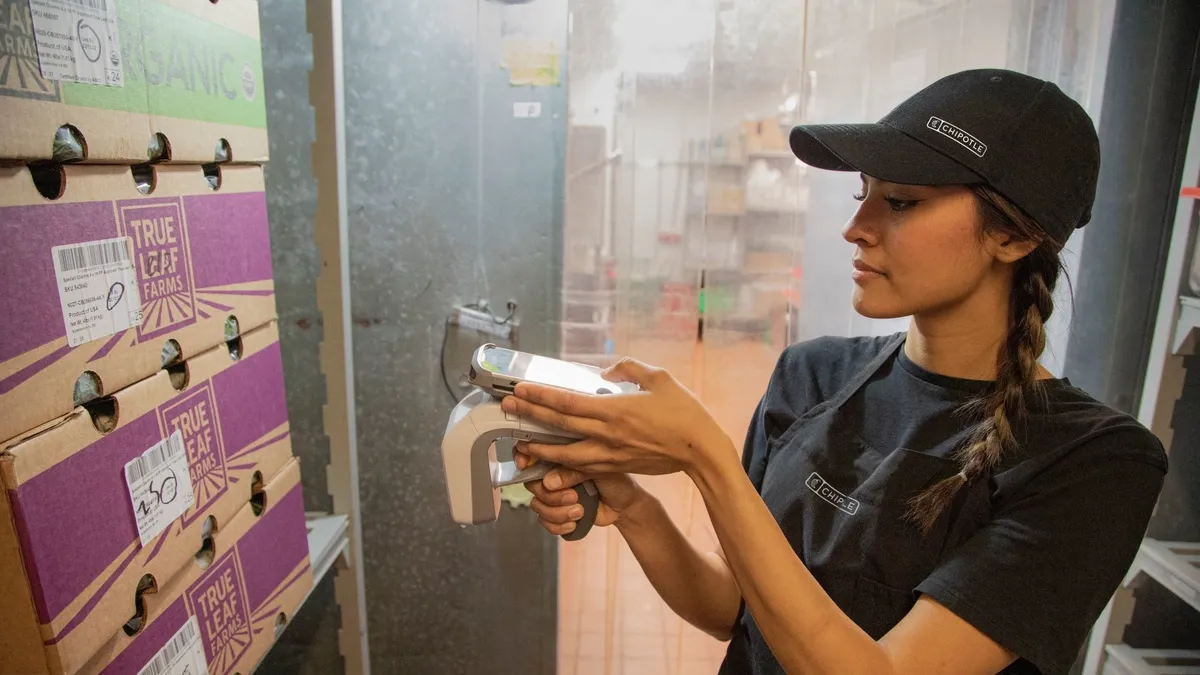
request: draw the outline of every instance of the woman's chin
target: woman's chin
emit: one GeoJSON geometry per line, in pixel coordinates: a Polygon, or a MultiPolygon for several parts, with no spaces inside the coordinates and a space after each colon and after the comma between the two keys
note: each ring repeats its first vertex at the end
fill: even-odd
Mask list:
{"type": "Polygon", "coordinates": [[[900,302],[893,298],[885,298],[873,293],[865,292],[863,288],[856,286],[852,300],[852,304],[855,311],[866,318],[875,319],[892,319],[907,316],[911,314],[900,302]]]}

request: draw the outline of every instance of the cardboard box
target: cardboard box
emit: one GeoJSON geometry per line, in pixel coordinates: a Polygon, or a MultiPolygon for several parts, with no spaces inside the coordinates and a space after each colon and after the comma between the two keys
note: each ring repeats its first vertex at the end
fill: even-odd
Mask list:
{"type": "Polygon", "coordinates": [[[145,196],[135,186],[130,166],[67,166],[63,170],[62,196],[52,201],[40,195],[28,167],[0,167],[0,237],[5,243],[0,271],[0,315],[8,328],[0,333],[0,438],[7,439],[72,410],[76,406],[75,385],[82,374],[105,396],[153,374],[163,366],[162,350],[172,339],[186,359],[226,341],[226,318],[235,316],[241,333],[271,321],[276,314],[267,210],[261,166],[222,166],[219,189],[212,190],[200,166],[158,166],[154,191],[145,196]],[[120,267],[126,273],[97,273],[91,262],[106,262],[108,271],[120,267]],[[141,324],[130,326],[135,311],[141,312],[141,324]],[[87,243],[87,248],[54,248],[87,243]]]}
{"type": "Polygon", "coordinates": [[[799,258],[791,251],[747,251],[744,255],[744,270],[759,272],[777,272],[785,275],[790,273],[794,263],[799,258]]]}
{"type": "Polygon", "coordinates": [[[217,540],[220,555],[205,570],[194,564],[147,598],[149,620],[144,630],[131,638],[122,633],[103,647],[81,672],[85,675],[122,675],[138,673],[182,631],[192,618],[210,675],[250,674],[276,640],[277,631],[289,622],[314,585],[309,553],[299,463],[293,459],[265,488],[265,509],[259,516],[249,507],[243,508],[217,540]]]}
{"type": "Polygon", "coordinates": [[[258,164],[268,159],[265,100],[257,1],[196,2],[191,0],[108,0],[104,3],[64,3],[59,0],[0,0],[0,63],[6,63],[6,77],[0,77],[0,159],[23,160],[52,159],[55,134],[62,125],[71,125],[83,138],[88,163],[132,163],[148,161],[148,143],[157,132],[165,136],[171,161],[195,163],[213,162],[217,145],[225,139],[232,161],[258,164]]]}
{"type": "Polygon", "coordinates": [[[761,119],[759,120],[743,122],[742,128],[748,153],[784,153],[790,150],[789,141],[777,119],[761,119]]]}
{"type": "Polygon", "coordinates": [[[292,457],[277,325],[273,322],[241,337],[242,360],[234,361],[224,345],[188,360],[183,371],[163,372],[118,392],[113,398],[116,420],[112,432],[100,433],[87,411],[77,411],[0,447],[0,475],[4,489],[0,509],[7,516],[0,527],[0,579],[20,602],[0,613],[0,672],[73,674],[132,617],[137,588],[144,575],[152,575],[160,585],[190,565],[204,547],[206,533],[226,531],[230,521],[292,457]],[[195,497],[179,516],[163,514],[161,532],[149,539],[154,530],[140,531],[126,466],[173,436],[177,473],[169,486],[166,473],[142,504],[159,494],[167,505],[186,490],[177,475],[185,473],[195,497]]]}
{"type": "Polygon", "coordinates": [[[707,192],[707,209],[710,215],[738,215],[745,212],[745,189],[739,185],[714,183],[709,185],[707,192]]]}

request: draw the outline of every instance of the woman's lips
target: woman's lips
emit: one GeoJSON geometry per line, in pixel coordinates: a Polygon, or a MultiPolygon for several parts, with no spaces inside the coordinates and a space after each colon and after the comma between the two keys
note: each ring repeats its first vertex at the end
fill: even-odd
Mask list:
{"type": "Polygon", "coordinates": [[[855,281],[870,279],[876,277],[887,276],[884,272],[858,259],[854,259],[853,262],[854,271],[852,275],[855,281]]]}

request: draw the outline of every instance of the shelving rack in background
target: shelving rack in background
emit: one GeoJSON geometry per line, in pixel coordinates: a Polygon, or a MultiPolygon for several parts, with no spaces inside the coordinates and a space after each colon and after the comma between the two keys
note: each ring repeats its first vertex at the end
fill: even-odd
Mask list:
{"type": "MultiPolygon", "coordinates": [[[[1186,372],[1185,358],[1195,353],[1196,342],[1200,337],[1200,296],[1189,284],[1190,271],[1195,263],[1200,213],[1200,106],[1196,106],[1192,118],[1177,206],[1168,252],[1158,310],[1138,414],[1139,421],[1153,431],[1168,449],[1173,445],[1172,416],[1183,389],[1186,372]]],[[[1200,651],[1186,650],[1136,649],[1123,643],[1125,630],[1133,617],[1135,588],[1148,581],[1157,582],[1200,612],[1200,542],[1170,542],[1146,538],[1120,586],[1093,628],[1086,651],[1082,675],[1165,675],[1169,673],[1200,673],[1200,651]]]]}
{"type": "Polygon", "coordinates": [[[788,304],[795,300],[808,200],[804,169],[788,146],[781,120],[770,118],[747,122],[711,140],[689,144],[682,174],[686,195],[683,231],[679,237],[683,249],[680,270],[690,278],[702,278],[704,326],[737,335],[767,334],[788,311],[788,304]],[[755,171],[775,173],[769,180],[756,179],[755,171]]]}

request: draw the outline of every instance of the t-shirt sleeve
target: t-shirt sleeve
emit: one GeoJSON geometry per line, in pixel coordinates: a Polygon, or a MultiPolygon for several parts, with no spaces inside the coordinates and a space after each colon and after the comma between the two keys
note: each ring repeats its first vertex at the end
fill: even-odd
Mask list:
{"type": "Polygon", "coordinates": [[[994,512],[992,520],[951,553],[916,590],[931,597],[1047,675],[1068,672],[1088,632],[1131,565],[1141,543],[1165,477],[1165,457],[1155,437],[1145,432],[1115,433],[1089,441],[1071,453],[1075,460],[1065,460],[1031,480],[994,512]]]}
{"type": "Polygon", "coordinates": [[[804,353],[810,345],[802,343],[788,347],[780,354],[763,395],[756,407],[749,423],[742,453],[742,465],[756,490],[761,492],[771,442],[790,426],[793,421],[811,405],[809,391],[809,373],[804,361],[804,353]]]}

